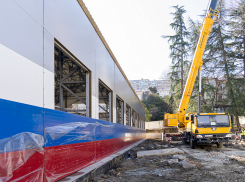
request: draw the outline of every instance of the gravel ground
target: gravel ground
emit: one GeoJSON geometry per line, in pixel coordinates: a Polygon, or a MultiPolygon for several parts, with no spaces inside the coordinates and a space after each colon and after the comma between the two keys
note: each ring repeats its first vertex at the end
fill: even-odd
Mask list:
{"type": "Polygon", "coordinates": [[[128,157],[119,162],[115,169],[110,170],[108,173],[100,175],[90,181],[103,182],[140,182],[163,181],[199,181],[203,182],[226,181],[245,181],[245,148],[240,144],[232,144],[226,145],[221,149],[216,147],[216,145],[198,146],[197,149],[190,149],[189,145],[185,144],[171,144],[170,146],[166,143],[156,140],[146,140],[128,152],[128,157]],[[165,156],[154,156],[137,158],[137,151],[151,150],[171,148],[178,148],[184,151],[184,154],[171,155],[165,156]]]}

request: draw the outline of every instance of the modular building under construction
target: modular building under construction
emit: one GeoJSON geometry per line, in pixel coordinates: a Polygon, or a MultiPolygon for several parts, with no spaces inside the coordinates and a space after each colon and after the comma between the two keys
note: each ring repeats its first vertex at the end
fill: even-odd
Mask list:
{"type": "Polygon", "coordinates": [[[81,0],[3,0],[0,7],[0,20],[1,24],[0,33],[0,119],[0,181],[56,181],[98,161],[128,146],[145,137],[145,111],[143,106],[130,84],[127,78],[84,4],[81,0]]]}

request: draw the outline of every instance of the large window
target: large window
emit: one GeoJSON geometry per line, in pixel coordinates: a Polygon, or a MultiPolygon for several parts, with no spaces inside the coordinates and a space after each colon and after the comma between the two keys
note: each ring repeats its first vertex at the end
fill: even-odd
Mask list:
{"type": "Polygon", "coordinates": [[[116,98],[116,122],[119,124],[124,124],[124,103],[122,99],[118,96],[116,98]]]}
{"type": "Polygon", "coordinates": [[[139,128],[139,114],[137,112],[136,115],[135,127],[139,128]]]}
{"type": "Polygon", "coordinates": [[[127,105],[126,106],[126,125],[131,126],[131,107],[127,105]]]}
{"type": "Polygon", "coordinates": [[[70,53],[63,47],[58,43],[55,45],[54,56],[55,88],[55,109],[62,111],[81,115],[86,116],[91,116],[90,107],[90,71],[79,61],[70,53]]]}
{"type": "Polygon", "coordinates": [[[132,112],[132,121],[131,125],[132,127],[136,127],[136,113],[133,109],[132,112]]]}
{"type": "Polygon", "coordinates": [[[108,121],[112,122],[112,92],[100,79],[99,82],[99,119],[102,120],[108,121]]]}
{"type": "Polygon", "coordinates": [[[139,128],[143,127],[142,126],[142,120],[141,116],[138,117],[139,119],[138,129],[139,128]]]}

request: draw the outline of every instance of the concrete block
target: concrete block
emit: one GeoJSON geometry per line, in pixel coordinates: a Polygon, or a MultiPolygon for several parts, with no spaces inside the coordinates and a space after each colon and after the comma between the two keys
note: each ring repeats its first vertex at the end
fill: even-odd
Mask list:
{"type": "Polygon", "coordinates": [[[138,159],[139,157],[152,156],[159,156],[170,155],[177,154],[181,154],[185,153],[181,150],[177,148],[173,148],[169,149],[166,149],[156,150],[142,151],[138,151],[137,154],[138,159]]]}

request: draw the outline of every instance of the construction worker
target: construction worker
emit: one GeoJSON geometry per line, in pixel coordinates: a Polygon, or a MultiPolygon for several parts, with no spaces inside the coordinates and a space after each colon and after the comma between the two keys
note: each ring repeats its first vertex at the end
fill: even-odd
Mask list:
{"type": "Polygon", "coordinates": [[[245,128],[242,128],[241,133],[241,141],[244,141],[245,139],[245,128]]]}

